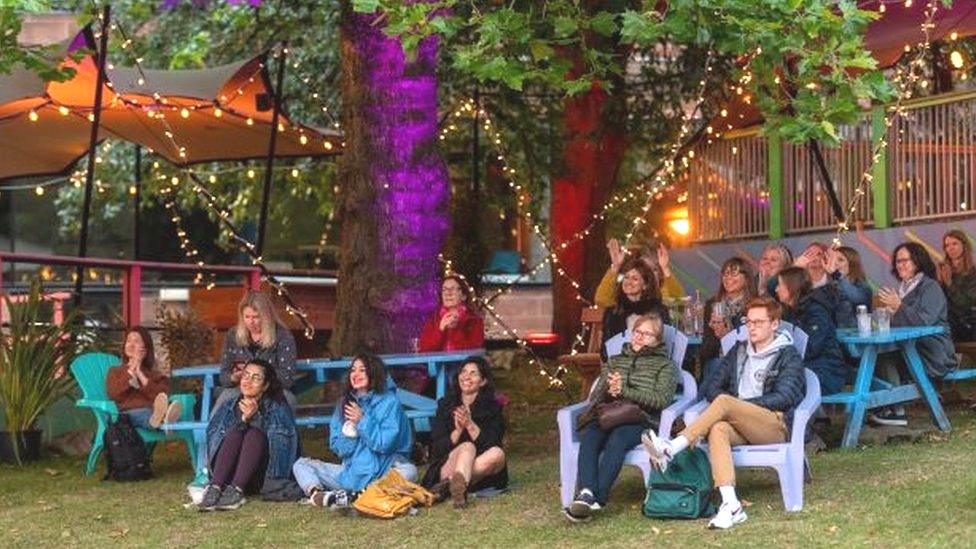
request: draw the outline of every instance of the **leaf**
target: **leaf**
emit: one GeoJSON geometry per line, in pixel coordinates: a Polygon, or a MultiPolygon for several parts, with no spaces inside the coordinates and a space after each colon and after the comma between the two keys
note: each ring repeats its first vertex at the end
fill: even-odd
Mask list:
{"type": "Polygon", "coordinates": [[[658,535],[662,532],[661,531],[658,527],[653,526],[652,525],[651,530],[654,535],[658,535]]]}
{"type": "Polygon", "coordinates": [[[546,42],[539,40],[531,41],[530,50],[534,59],[539,60],[547,60],[555,55],[555,50],[546,42]]]}
{"type": "Polygon", "coordinates": [[[361,13],[372,13],[376,12],[379,8],[380,0],[352,0],[352,6],[355,11],[361,13]]]}
{"type": "Polygon", "coordinates": [[[45,468],[44,471],[46,474],[53,477],[61,474],[61,472],[53,469],[47,468],[45,468]]]}
{"type": "Polygon", "coordinates": [[[576,20],[568,17],[555,17],[552,22],[553,26],[554,34],[557,38],[565,38],[574,34],[578,29],[578,25],[576,20]]]}
{"type": "Polygon", "coordinates": [[[603,36],[611,36],[616,32],[618,28],[615,15],[606,11],[602,11],[590,19],[589,26],[593,31],[603,36]]]}

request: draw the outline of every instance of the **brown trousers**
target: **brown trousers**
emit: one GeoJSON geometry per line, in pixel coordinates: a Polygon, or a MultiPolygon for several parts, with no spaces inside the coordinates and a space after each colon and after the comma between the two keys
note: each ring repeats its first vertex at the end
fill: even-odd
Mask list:
{"type": "Polygon", "coordinates": [[[701,439],[707,437],[708,448],[714,486],[735,486],[734,468],[731,447],[748,444],[770,444],[786,442],[787,429],[781,412],[775,412],[726,394],[718,396],[695,421],[681,432],[692,445],[701,439]]]}

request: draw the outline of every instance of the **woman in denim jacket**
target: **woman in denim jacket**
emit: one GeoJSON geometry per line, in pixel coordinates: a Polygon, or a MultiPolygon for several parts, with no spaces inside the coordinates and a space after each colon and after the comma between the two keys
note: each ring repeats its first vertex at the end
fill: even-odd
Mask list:
{"type": "Polygon", "coordinates": [[[291,408],[284,400],[281,387],[272,364],[260,359],[256,359],[247,363],[241,372],[239,397],[224,402],[212,415],[207,430],[208,460],[211,476],[198,508],[202,511],[237,509],[246,502],[244,494],[264,491],[265,486],[291,477],[291,469],[299,453],[299,440],[291,408]]]}

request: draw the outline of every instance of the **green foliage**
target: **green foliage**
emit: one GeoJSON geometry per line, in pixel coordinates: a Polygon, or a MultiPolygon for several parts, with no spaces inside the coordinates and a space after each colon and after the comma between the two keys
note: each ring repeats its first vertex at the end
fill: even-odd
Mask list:
{"type": "Polygon", "coordinates": [[[27,14],[49,11],[52,3],[44,0],[0,0],[0,74],[8,74],[19,66],[35,73],[45,80],[63,81],[73,77],[75,70],[58,68],[58,64],[62,59],[58,57],[63,53],[61,45],[21,47],[17,42],[22,26],[22,18],[27,14]]]}
{"type": "Polygon", "coordinates": [[[78,317],[74,313],[67,315],[62,326],[51,324],[40,284],[35,279],[25,302],[14,302],[4,295],[4,301],[9,313],[9,328],[0,333],[0,404],[3,408],[7,431],[20,432],[32,429],[39,416],[58,399],[72,393],[75,383],[66,368],[81,351],[80,335],[82,331],[77,325],[78,317]]]}

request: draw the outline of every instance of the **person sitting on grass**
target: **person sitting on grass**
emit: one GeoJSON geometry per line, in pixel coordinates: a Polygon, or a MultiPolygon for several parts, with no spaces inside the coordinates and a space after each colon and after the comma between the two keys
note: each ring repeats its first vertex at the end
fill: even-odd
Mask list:
{"type": "Polygon", "coordinates": [[[718,512],[709,523],[709,528],[727,529],[746,520],[746,513],[736,494],[732,446],[751,444],[770,444],[786,442],[794,411],[805,396],[805,379],[803,362],[788,332],[778,331],[781,305],[769,296],[753,298],[747,305],[746,325],[748,332],[748,341],[739,343],[723,358],[717,371],[703,382],[700,393],[710,403],[701,415],[673,439],[661,439],[652,428],[645,431],[641,439],[650,456],[652,467],[665,472],[669,462],[676,454],[703,439],[707,440],[714,485],[718,488],[722,499],[718,512]]]}
{"type": "Polygon", "coordinates": [[[388,388],[385,365],[379,357],[369,354],[360,354],[353,359],[346,376],[346,391],[331,419],[329,430],[330,449],[343,461],[337,464],[304,457],[296,461],[293,467],[294,476],[312,505],[332,508],[347,507],[370,483],[383,477],[391,468],[396,469],[407,481],[416,482],[418,469],[408,460],[413,444],[410,424],[393,388],[388,388]]]}
{"type": "Polygon", "coordinates": [[[126,331],[122,352],[122,364],[111,368],[108,372],[106,380],[106,390],[109,398],[115,402],[119,412],[127,416],[133,426],[145,429],[157,429],[165,423],[176,421],[181,415],[182,407],[179,402],[170,402],[166,392],[169,385],[169,377],[157,370],[151,336],[144,327],[133,327],[126,331]]]}
{"type": "Polygon", "coordinates": [[[649,314],[638,318],[631,332],[630,342],[624,345],[621,354],[611,357],[606,363],[590,394],[588,406],[577,421],[580,437],[578,460],[577,494],[569,507],[562,512],[571,522],[582,522],[591,519],[594,512],[606,508],[610,490],[620,471],[626,454],[639,443],[641,431],[649,427],[656,428],[660,417],[660,411],[672,403],[677,385],[677,368],[668,355],[663,342],[663,323],[659,315],[649,314]],[[624,405],[631,403],[638,405],[636,417],[620,421],[601,421],[601,415],[610,414],[618,401],[624,405]]]}
{"type": "Polygon", "coordinates": [[[211,417],[207,430],[208,461],[211,475],[198,507],[200,511],[225,510],[237,509],[246,503],[245,495],[263,491],[272,481],[290,478],[292,466],[298,455],[299,440],[292,410],[285,400],[275,367],[260,358],[247,361],[239,376],[239,396],[232,400],[225,400],[211,417]]]}
{"type": "Polygon", "coordinates": [[[431,431],[432,459],[421,484],[432,491],[439,500],[444,499],[449,491],[454,507],[459,508],[465,506],[467,493],[487,488],[503,489],[509,484],[503,442],[505,427],[502,407],[496,399],[490,364],[481,356],[472,356],[465,359],[447,395],[439,400],[431,431]]]}

